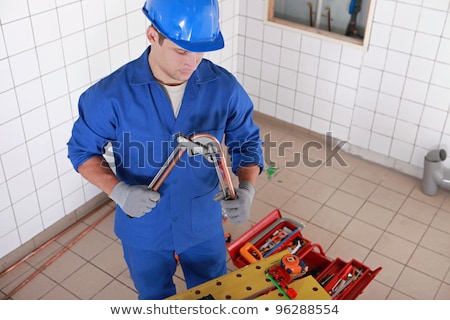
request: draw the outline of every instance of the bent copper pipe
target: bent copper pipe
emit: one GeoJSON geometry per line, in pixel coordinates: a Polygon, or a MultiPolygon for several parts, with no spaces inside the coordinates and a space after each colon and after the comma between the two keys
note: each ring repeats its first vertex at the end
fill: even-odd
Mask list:
{"type": "Polygon", "coordinates": [[[235,199],[236,196],[230,174],[228,169],[226,165],[226,161],[224,153],[220,143],[214,135],[204,133],[200,133],[193,136],[191,140],[195,141],[195,139],[202,138],[206,138],[212,140],[216,145],[218,153],[219,158],[218,165],[216,162],[215,165],[216,170],[219,180],[225,182],[225,186],[221,185],[224,196],[227,190],[223,190],[224,187],[228,188],[229,195],[229,199],[235,199]]]}

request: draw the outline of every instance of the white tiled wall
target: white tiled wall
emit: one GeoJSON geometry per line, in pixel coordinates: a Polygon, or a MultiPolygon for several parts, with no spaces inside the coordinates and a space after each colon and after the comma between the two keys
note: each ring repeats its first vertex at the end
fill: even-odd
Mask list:
{"type": "Polygon", "coordinates": [[[368,51],[327,40],[322,40],[293,29],[264,23],[267,1],[261,0],[240,1],[239,64],[238,73],[244,85],[251,94],[258,110],[264,113],[322,134],[330,130],[334,137],[347,141],[346,150],[421,178],[422,159],[428,150],[438,147],[449,147],[450,139],[450,28],[449,0],[376,0],[373,25],[368,51]]]}
{"type": "MultiPolygon", "coordinates": [[[[145,0],[0,0],[0,227],[0,259],[100,193],[98,189],[85,181],[74,171],[67,157],[66,144],[70,136],[72,125],[77,116],[77,102],[79,96],[88,86],[130,60],[139,56],[147,46],[145,35],[147,21],[141,10],[145,0]]],[[[236,69],[235,53],[237,49],[236,33],[238,7],[235,0],[222,0],[221,4],[222,26],[227,43],[226,49],[208,56],[212,59],[221,63],[232,71],[236,69]]]]}

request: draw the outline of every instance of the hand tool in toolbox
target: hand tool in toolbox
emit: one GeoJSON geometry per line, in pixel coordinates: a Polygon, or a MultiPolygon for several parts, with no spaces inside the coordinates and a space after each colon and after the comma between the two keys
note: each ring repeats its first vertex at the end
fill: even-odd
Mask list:
{"type": "Polygon", "coordinates": [[[334,259],[328,267],[323,270],[321,274],[317,276],[318,281],[330,295],[334,299],[344,300],[355,299],[383,268],[379,267],[373,271],[369,267],[354,259],[349,262],[345,262],[339,258],[334,259]]]}
{"type": "Polygon", "coordinates": [[[289,273],[282,267],[277,265],[272,267],[265,272],[266,276],[274,285],[285,298],[289,300],[297,298],[297,292],[292,288],[288,286],[291,280],[289,273]]]}
{"type": "Polygon", "coordinates": [[[241,256],[249,263],[253,263],[282,250],[287,248],[291,248],[291,250],[298,249],[303,245],[302,241],[298,236],[300,235],[300,231],[305,225],[288,218],[282,218],[277,220],[255,237],[241,247],[239,251],[241,256]]]}
{"type": "Polygon", "coordinates": [[[279,290],[282,295],[288,299],[295,299],[297,296],[297,292],[293,288],[289,286],[289,283],[296,279],[303,277],[308,271],[308,266],[296,254],[300,246],[298,246],[293,250],[286,249],[289,253],[284,254],[281,258],[280,263],[269,268],[266,272],[266,276],[275,286],[279,290]]]}

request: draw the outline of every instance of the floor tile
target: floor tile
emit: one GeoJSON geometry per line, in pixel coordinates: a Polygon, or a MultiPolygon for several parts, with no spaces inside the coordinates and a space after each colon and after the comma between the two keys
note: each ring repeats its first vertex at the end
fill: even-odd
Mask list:
{"type": "MultiPolygon", "coordinates": [[[[369,249],[366,248],[357,243],[348,240],[342,237],[338,237],[334,243],[330,247],[326,252],[329,257],[334,258],[339,258],[343,260],[348,262],[354,259],[360,261],[364,261],[369,253],[369,249]]],[[[379,267],[375,266],[374,268],[379,267]]]]}
{"type": "Polygon", "coordinates": [[[450,285],[448,284],[443,283],[439,289],[435,297],[436,300],[450,300],[450,285]]]}
{"type": "Polygon", "coordinates": [[[387,300],[413,300],[413,298],[396,290],[392,290],[389,294],[387,298],[387,300]]]}
{"type": "Polygon", "coordinates": [[[61,285],[69,291],[81,299],[86,300],[91,299],[99,292],[109,284],[113,279],[112,277],[98,268],[91,264],[87,263],[65,280],[61,282],[61,285]]]}
{"type": "Polygon", "coordinates": [[[81,239],[71,247],[71,250],[87,260],[90,260],[111,244],[114,240],[106,236],[98,231],[94,229],[89,232],[81,239]]]}
{"type": "Polygon", "coordinates": [[[290,170],[307,177],[311,177],[320,169],[321,165],[317,166],[313,165],[309,165],[308,163],[305,163],[305,159],[303,157],[299,159],[298,158],[297,154],[288,151],[287,153],[286,151],[286,155],[284,158],[284,163],[288,164],[289,166],[289,170],[290,170]]]}
{"type": "Polygon", "coordinates": [[[93,297],[92,300],[136,300],[138,297],[137,293],[118,281],[115,280],[110,283],[93,297]]]}
{"type": "Polygon", "coordinates": [[[97,226],[94,228],[98,231],[110,238],[114,240],[118,239],[114,232],[114,227],[115,213],[113,212],[101,223],[97,226]]]}
{"type": "Polygon", "coordinates": [[[23,290],[25,282],[26,284],[27,290],[34,290],[33,286],[30,283],[36,272],[36,269],[31,267],[26,263],[24,263],[12,271],[2,278],[0,283],[1,287],[1,291],[6,295],[10,296],[14,294],[18,290],[23,290]]]}
{"type": "Polygon", "coordinates": [[[46,276],[42,274],[37,274],[28,284],[20,289],[17,293],[13,294],[12,299],[15,300],[36,300],[40,299],[48,292],[58,284],[46,276]]]}
{"type": "Polygon", "coordinates": [[[392,220],[396,213],[392,211],[375,204],[369,202],[365,202],[362,207],[355,216],[357,218],[381,229],[385,229],[389,224],[392,220]]]}
{"type": "Polygon", "coordinates": [[[441,231],[433,228],[428,228],[420,243],[420,245],[438,253],[442,254],[450,258],[450,234],[441,231]]]}
{"type": "Polygon", "coordinates": [[[406,199],[406,196],[402,194],[384,187],[378,186],[370,196],[367,200],[390,210],[394,211],[398,211],[406,199]]]}
{"type": "Polygon", "coordinates": [[[440,207],[443,210],[447,212],[450,212],[450,194],[449,196],[448,192],[446,197],[442,203],[440,207]]]}
{"type": "Polygon", "coordinates": [[[59,285],[58,285],[53,288],[40,299],[45,300],[79,300],[79,298],[74,295],[64,288],[59,285]]]}
{"type": "Polygon", "coordinates": [[[341,171],[351,174],[358,168],[360,164],[364,163],[364,160],[357,156],[355,156],[345,152],[339,152],[339,156],[343,159],[344,163],[343,165],[334,163],[333,162],[333,167],[341,171]]]}
{"type": "Polygon", "coordinates": [[[16,286],[28,276],[33,273],[35,269],[26,262],[18,265],[12,268],[9,272],[4,274],[0,279],[0,290],[6,293],[13,289],[15,285],[16,286]]]}
{"type": "Polygon", "coordinates": [[[302,221],[310,221],[312,218],[319,210],[322,206],[322,204],[306,197],[298,194],[294,194],[281,208],[282,212],[286,212],[298,217],[302,221]]]}
{"type": "Polygon", "coordinates": [[[405,195],[409,195],[411,192],[419,182],[418,178],[411,177],[395,171],[391,169],[385,176],[383,180],[380,183],[380,185],[386,188],[405,195]]]}
{"type": "Polygon", "coordinates": [[[403,271],[398,280],[396,284],[396,289],[404,294],[409,296],[415,299],[423,300],[430,299],[434,299],[439,289],[440,285],[439,281],[429,276],[408,267],[406,267],[403,271]]]}
{"type": "Polygon", "coordinates": [[[255,197],[273,206],[278,208],[283,206],[294,193],[285,189],[276,184],[272,183],[268,183],[263,187],[255,197]]]}
{"type": "Polygon", "coordinates": [[[403,238],[412,242],[417,243],[421,240],[424,234],[427,229],[427,225],[424,224],[402,215],[396,215],[393,219],[389,225],[386,230],[391,233],[395,234],[403,238]]]}
{"type": "Polygon", "coordinates": [[[281,187],[294,192],[298,191],[301,186],[308,180],[308,178],[300,174],[294,172],[290,170],[284,170],[274,177],[270,183],[273,183],[280,186],[281,187]]]}
{"type": "Polygon", "coordinates": [[[345,180],[348,176],[348,174],[340,170],[336,169],[332,167],[322,166],[315,172],[313,176],[314,180],[316,180],[335,188],[338,188],[345,180]]]}
{"type": "Polygon", "coordinates": [[[417,184],[414,188],[410,194],[410,197],[422,202],[423,202],[435,207],[440,207],[444,202],[444,201],[448,194],[448,191],[444,191],[443,189],[439,189],[437,194],[433,196],[431,196],[424,194],[421,190],[421,185],[417,184]]]}
{"type": "Polygon", "coordinates": [[[439,280],[444,280],[445,277],[450,267],[450,258],[437,253],[425,248],[419,246],[414,253],[408,263],[409,266],[423,273],[425,273],[439,280]],[[434,263],[430,263],[431,260],[434,263]]]}
{"type": "Polygon", "coordinates": [[[372,193],[375,189],[377,185],[375,183],[368,181],[356,176],[351,175],[346,179],[340,187],[340,189],[354,195],[364,199],[367,199],[372,193]]]}
{"type": "Polygon", "coordinates": [[[338,190],[327,200],[326,205],[337,210],[347,214],[351,216],[354,216],[362,206],[364,204],[365,200],[343,191],[338,190]]]}
{"type": "Polygon", "coordinates": [[[83,265],[87,263],[87,261],[69,250],[62,254],[59,258],[50,264],[49,263],[48,267],[41,272],[46,275],[50,278],[59,283],[65,279],[77,270],[83,265]]]}
{"type": "Polygon", "coordinates": [[[92,263],[113,277],[117,276],[127,269],[127,266],[123,257],[122,247],[118,242],[114,242],[103,250],[97,255],[91,259],[91,263],[92,263]]]}
{"type": "Polygon", "coordinates": [[[450,284],[450,268],[449,268],[446,275],[444,279],[444,283],[445,282],[449,284],[450,284]]]}
{"type": "Polygon", "coordinates": [[[388,169],[379,165],[373,163],[367,162],[363,162],[353,171],[353,175],[355,176],[374,183],[377,184],[381,183],[384,178],[388,173],[388,169]]]}
{"type": "Polygon", "coordinates": [[[255,223],[259,221],[264,218],[267,214],[276,209],[276,207],[260,200],[255,198],[252,204],[250,215],[250,220],[255,223]]]}
{"type": "Polygon", "coordinates": [[[133,281],[130,276],[128,269],[124,270],[119,276],[116,277],[116,279],[125,285],[129,288],[133,290],[135,290],[134,284],[133,281]]]}
{"type": "Polygon", "coordinates": [[[378,242],[373,249],[376,252],[386,256],[394,260],[405,264],[410,258],[415,250],[417,245],[407,240],[397,236],[390,233],[385,232],[380,238],[378,242]]]}
{"type": "Polygon", "coordinates": [[[386,300],[388,296],[391,289],[391,288],[375,280],[374,280],[365,288],[357,299],[358,300],[386,300]]]}
{"type": "Polygon", "coordinates": [[[302,235],[308,240],[312,243],[320,246],[326,253],[330,247],[336,240],[338,236],[334,233],[318,226],[312,223],[307,223],[305,228],[302,231],[302,235]]]}
{"type": "Polygon", "coordinates": [[[353,219],[345,228],[342,232],[342,237],[352,241],[361,245],[369,249],[373,247],[381,236],[384,231],[364,222],[359,220],[353,219]]]}
{"type": "Polygon", "coordinates": [[[298,192],[299,194],[323,204],[324,203],[330,198],[333,193],[334,193],[335,189],[321,182],[311,179],[310,179],[302,186],[298,192]]]}
{"type": "Polygon", "coordinates": [[[413,198],[408,198],[403,204],[399,210],[399,213],[416,220],[425,224],[430,224],[437,212],[438,208],[429,204],[423,202],[413,198]]]}
{"type": "Polygon", "coordinates": [[[431,226],[436,229],[440,230],[447,233],[450,233],[450,212],[441,210],[439,210],[434,217],[431,223],[431,226]]]}
{"type": "Polygon", "coordinates": [[[392,287],[395,283],[403,270],[405,265],[399,262],[378,253],[371,251],[368,256],[364,262],[365,264],[373,266],[377,266],[377,265],[382,267],[381,271],[379,272],[375,279],[380,282],[390,287],[392,287]]]}
{"type": "Polygon", "coordinates": [[[312,223],[332,232],[336,234],[340,234],[351,220],[351,217],[334,209],[324,206],[318,212],[311,220],[312,223]]]}

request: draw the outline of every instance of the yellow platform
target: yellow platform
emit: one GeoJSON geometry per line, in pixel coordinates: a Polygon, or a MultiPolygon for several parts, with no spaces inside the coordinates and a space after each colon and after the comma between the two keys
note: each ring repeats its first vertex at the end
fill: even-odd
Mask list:
{"type": "MultiPolygon", "coordinates": [[[[280,264],[281,257],[289,252],[285,251],[273,255],[265,259],[259,261],[195,287],[167,298],[167,300],[193,300],[204,299],[227,300],[243,300],[250,299],[273,300],[286,299],[283,295],[266,276],[265,271],[274,266],[280,264]]],[[[330,296],[311,275],[297,280],[289,284],[289,287],[294,289],[297,293],[296,300],[331,300],[330,296]]]]}

